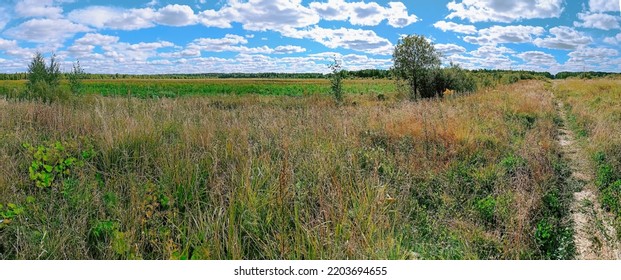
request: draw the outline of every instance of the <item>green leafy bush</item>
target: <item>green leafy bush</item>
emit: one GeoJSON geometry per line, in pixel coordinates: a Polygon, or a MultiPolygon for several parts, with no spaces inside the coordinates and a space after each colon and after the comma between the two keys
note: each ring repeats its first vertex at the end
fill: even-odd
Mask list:
{"type": "Polygon", "coordinates": [[[24,207],[21,206],[13,203],[8,203],[5,208],[5,206],[1,204],[0,205],[0,229],[10,224],[12,220],[13,219],[18,216],[24,213],[24,207]]]}
{"type": "Polygon", "coordinates": [[[479,200],[476,204],[476,208],[483,219],[486,222],[490,224],[494,222],[494,217],[496,206],[496,199],[492,196],[491,195],[479,200]]]}
{"type": "Polygon", "coordinates": [[[71,156],[60,142],[56,142],[47,146],[40,145],[36,147],[26,143],[23,144],[24,149],[25,147],[32,156],[32,161],[29,167],[29,172],[30,178],[38,188],[44,188],[51,187],[54,182],[59,178],[70,176],[72,167],[79,161],[75,157],[71,156]]]}

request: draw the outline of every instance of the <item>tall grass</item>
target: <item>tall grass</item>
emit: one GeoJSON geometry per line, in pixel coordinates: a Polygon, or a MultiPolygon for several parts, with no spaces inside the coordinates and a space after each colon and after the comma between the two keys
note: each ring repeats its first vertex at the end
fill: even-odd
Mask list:
{"type": "Polygon", "coordinates": [[[591,161],[593,168],[595,183],[598,188],[601,205],[616,217],[615,225],[619,240],[621,240],[621,79],[606,79],[586,80],[572,79],[557,86],[557,94],[564,99],[568,110],[572,127],[580,137],[582,144],[592,157],[591,161]]]}
{"type": "Polygon", "coordinates": [[[564,216],[563,166],[555,139],[555,111],[551,96],[539,81],[530,81],[453,99],[410,102],[377,101],[374,95],[348,96],[350,105],[336,107],[328,96],[282,97],[253,95],[240,96],[184,97],[172,99],[143,99],[89,95],[69,102],[47,105],[33,102],[0,100],[0,204],[11,203],[25,209],[0,228],[0,258],[9,259],[409,259],[526,259],[570,257],[570,245],[561,240],[566,232],[564,216]],[[27,173],[34,157],[22,144],[47,146],[58,141],[79,161],[67,176],[58,177],[49,188],[37,188],[27,173]],[[560,205],[548,203],[552,196],[560,205]]]}

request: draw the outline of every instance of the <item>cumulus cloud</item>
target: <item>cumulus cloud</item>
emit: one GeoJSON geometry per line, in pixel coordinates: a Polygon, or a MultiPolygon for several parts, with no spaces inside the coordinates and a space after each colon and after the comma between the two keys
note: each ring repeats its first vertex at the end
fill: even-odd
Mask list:
{"type": "Polygon", "coordinates": [[[447,4],[447,8],[452,12],[446,17],[449,19],[458,18],[475,22],[504,22],[506,23],[524,19],[547,18],[558,18],[561,14],[563,10],[563,4],[564,0],[546,0],[544,1],[538,0],[462,0],[460,2],[454,1],[447,4]]]}
{"type": "Polygon", "coordinates": [[[533,43],[537,46],[550,49],[571,50],[575,50],[580,47],[585,46],[593,42],[591,37],[575,30],[573,28],[564,26],[551,28],[549,32],[553,35],[545,38],[539,38],[535,39],[533,43]]]}
{"type": "Polygon", "coordinates": [[[435,44],[434,46],[436,50],[437,50],[442,54],[446,56],[449,56],[455,54],[467,52],[465,48],[461,46],[453,44],[435,44]]]}
{"type": "Polygon", "coordinates": [[[473,25],[466,25],[454,23],[454,22],[439,21],[434,24],[434,28],[435,27],[445,32],[449,31],[457,33],[468,34],[476,34],[477,30],[475,26],[473,25]]]}
{"type": "Polygon", "coordinates": [[[582,71],[588,68],[591,70],[595,68],[602,68],[601,65],[604,64],[608,64],[611,59],[618,56],[619,52],[615,49],[606,48],[602,47],[592,48],[585,47],[569,53],[568,56],[571,58],[564,64],[569,68],[582,71]]]}
{"type": "Polygon", "coordinates": [[[515,53],[514,51],[505,47],[486,45],[487,46],[482,46],[475,50],[464,53],[457,53],[450,55],[445,58],[445,62],[451,62],[468,69],[511,69],[516,63],[508,55],[515,53]]]}
{"type": "MultiPolygon", "coordinates": [[[[200,51],[213,52],[234,52],[242,54],[283,54],[299,53],[307,51],[304,47],[290,45],[278,46],[275,48],[271,48],[267,46],[251,47],[245,46],[248,42],[246,38],[238,35],[228,34],[221,38],[202,38],[196,39],[188,45],[185,51],[185,54],[193,54],[200,53],[200,51]]],[[[177,54],[173,54],[175,57],[177,54]]]]}
{"type": "Polygon", "coordinates": [[[579,27],[600,29],[604,30],[619,29],[620,27],[619,21],[619,17],[603,13],[580,13],[577,15],[581,22],[574,22],[574,26],[579,27]]]}
{"type": "Polygon", "coordinates": [[[543,52],[539,51],[528,51],[515,55],[518,57],[523,60],[528,64],[546,66],[553,66],[558,64],[557,60],[556,59],[553,55],[543,52]]]}
{"type": "Polygon", "coordinates": [[[13,40],[7,40],[0,38],[0,50],[8,50],[13,49],[18,47],[17,41],[13,40]]]}
{"type": "Polygon", "coordinates": [[[388,3],[388,7],[381,6],[376,2],[346,2],[343,0],[330,0],[327,2],[313,2],[308,5],[323,19],[332,21],[336,20],[341,21],[349,21],[352,25],[371,26],[379,25],[382,21],[387,20],[389,25],[394,27],[401,28],[416,22],[419,20],[417,16],[409,13],[406,6],[401,2],[392,2],[388,3]]]}
{"type": "Polygon", "coordinates": [[[621,33],[620,33],[615,36],[607,37],[603,40],[603,41],[608,44],[612,45],[616,45],[621,43],[621,33]]]}
{"type": "Polygon", "coordinates": [[[5,33],[10,37],[20,40],[38,43],[51,44],[58,44],[63,42],[67,39],[72,37],[77,33],[90,31],[90,28],[80,24],[77,24],[65,19],[31,19],[17,26],[7,30],[5,33]]]}
{"type": "Polygon", "coordinates": [[[88,33],[83,36],[83,37],[78,39],[74,41],[74,44],[79,45],[87,45],[100,46],[112,44],[118,42],[120,38],[116,36],[102,35],[103,34],[93,33],[88,33]]]}
{"type": "Polygon", "coordinates": [[[532,42],[534,36],[544,35],[545,31],[542,27],[517,25],[518,26],[493,26],[489,28],[482,29],[478,32],[478,36],[467,36],[463,39],[468,43],[482,45],[493,44],[491,45],[506,43],[527,43],[532,42]]]}
{"type": "Polygon", "coordinates": [[[617,50],[608,48],[599,47],[597,48],[582,48],[577,50],[570,53],[569,54],[570,57],[575,59],[588,60],[595,59],[600,61],[612,57],[616,56],[620,53],[617,50]]]}
{"type": "Polygon", "coordinates": [[[138,9],[125,9],[100,6],[93,6],[82,9],[76,10],[69,13],[68,18],[73,21],[101,29],[128,30],[136,30],[155,26],[153,19],[155,16],[154,10],[150,8],[138,9]]]}
{"type": "Polygon", "coordinates": [[[290,29],[285,31],[283,35],[293,38],[306,39],[311,39],[322,44],[330,49],[341,48],[364,52],[373,54],[386,55],[392,54],[393,48],[393,44],[388,40],[379,36],[373,30],[351,29],[346,28],[334,29],[328,29],[316,26],[314,27],[300,30],[296,29],[290,29]]]}
{"type": "Polygon", "coordinates": [[[165,7],[158,10],[155,17],[155,21],[160,24],[172,26],[184,26],[191,25],[196,23],[198,19],[191,7],[185,5],[181,5],[175,4],[173,5],[169,5],[165,7]]]}
{"type": "Polygon", "coordinates": [[[621,2],[619,2],[615,0],[589,0],[589,5],[590,11],[595,12],[621,12],[620,4],[621,2]]]}
{"type": "Polygon", "coordinates": [[[11,19],[11,17],[9,13],[5,7],[0,7],[0,31],[3,30],[6,25],[11,19]]]}
{"type": "Polygon", "coordinates": [[[285,28],[301,28],[313,25],[319,22],[319,16],[311,9],[302,5],[301,0],[250,0],[246,1],[230,0],[220,10],[205,10],[199,14],[200,22],[209,27],[215,27],[230,28],[233,22],[241,23],[244,29],[252,31],[266,31],[268,30],[279,31],[285,28]]]}
{"type": "Polygon", "coordinates": [[[43,17],[55,19],[61,17],[63,10],[62,8],[56,5],[58,1],[50,0],[18,0],[14,8],[16,15],[20,17],[43,17]]]}
{"type": "Polygon", "coordinates": [[[75,10],[69,13],[68,18],[73,21],[101,29],[126,30],[135,30],[153,27],[157,25],[178,26],[184,26],[196,24],[199,20],[199,16],[195,14],[191,7],[184,5],[175,4],[166,6],[157,10],[152,8],[127,9],[103,6],[92,6],[82,9],[75,10]]]}

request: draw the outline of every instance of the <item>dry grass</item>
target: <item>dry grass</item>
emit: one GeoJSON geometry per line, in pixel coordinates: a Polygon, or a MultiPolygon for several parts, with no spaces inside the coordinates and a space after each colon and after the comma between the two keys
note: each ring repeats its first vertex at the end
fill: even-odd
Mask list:
{"type": "Polygon", "coordinates": [[[195,97],[147,100],[90,96],[64,104],[47,105],[31,102],[0,102],[0,203],[22,204],[26,211],[0,230],[0,257],[12,259],[158,259],[181,258],[218,259],[401,259],[415,257],[435,259],[511,259],[552,257],[551,250],[535,238],[538,223],[551,217],[542,198],[561,186],[559,149],[554,142],[555,112],[551,96],[543,88],[543,82],[530,81],[456,98],[418,102],[377,102],[374,96],[352,96],[348,106],[337,107],[325,96],[289,97],[252,96],[234,97],[195,97]],[[45,145],[49,141],[60,141],[81,160],[80,153],[92,148],[96,156],[84,158],[84,166],[74,167],[73,175],[54,181],[51,188],[37,189],[27,173],[32,157],[21,144],[45,145]],[[483,205],[493,200],[492,208],[483,205]]]}
{"type": "MultiPolygon", "coordinates": [[[[569,114],[570,124],[579,137],[581,144],[592,157],[590,162],[593,167],[595,182],[598,188],[600,202],[605,209],[613,213],[616,217],[615,225],[617,233],[621,232],[621,80],[614,79],[581,80],[575,79],[562,84],[557,85],[556,92],[565,101],[569,114]]],[[[620,241],[621,236],[617,236],[620,241]]]]}

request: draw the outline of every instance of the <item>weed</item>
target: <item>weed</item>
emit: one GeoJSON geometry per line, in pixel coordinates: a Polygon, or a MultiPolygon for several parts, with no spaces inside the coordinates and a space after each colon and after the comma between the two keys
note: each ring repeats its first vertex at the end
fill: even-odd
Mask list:
{"type": "Polygon", "coordinates": [[[484,221],[488,224],[493,225],[495,220],[496,200],[493,196],[490,195],[476,202],[476,208],[479,213],[484,221]]]}
{"type": "Polygon", "coordinates": [[[38,188],[44,188],[51,187],[57,179],[70,176],[72,168],[78,163],[78,160],[67,152],[64,146],[59,141],[46,146],[42,145],[35,147],[27,143],[22,144],[24,148],[26,148],[33,158],[29,168],[29,172],[30,178],[38,188]]]}

